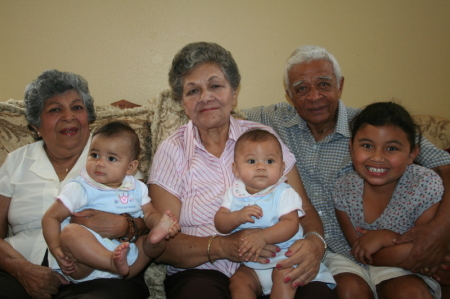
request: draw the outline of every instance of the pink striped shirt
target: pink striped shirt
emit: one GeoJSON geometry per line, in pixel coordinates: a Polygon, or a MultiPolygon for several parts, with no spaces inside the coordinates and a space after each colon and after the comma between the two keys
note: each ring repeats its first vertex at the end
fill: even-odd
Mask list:
{"type": "MultiPolygon", "coordinates": [[[[203,237],[217,234],[214,224],[214,215],[221,205],[223,200],[223,195],[233,181],[232,164],[234,160],[234,151],[235,143],[239,136],[250,129],[261,128],[269,131],[278,136],[271,128],[258,123],[242,120],[237,120],[230,116],[229,138],[222,155],[218,158],[206,151],[200,139],[198,130],[191,121],[180,128],[160,145],[154,157],[148,184],[156,184],[179,198],[182,203],[179,222],[181,227],[181,232],[185,234],[203,237]]],[[[234,273],[239,264],[224,260],[218,260],[214,264],[206,263],[195,268],[200,269],[210,269],[217,270],[230,277],[234,273]]],[[[286,165],[285,174],[289,172],[295,164],[295,157],[278,137],[282,145],[283,157],[286,165]]],[[[184,270],[168,266],[168,275],[184,270]]]]}

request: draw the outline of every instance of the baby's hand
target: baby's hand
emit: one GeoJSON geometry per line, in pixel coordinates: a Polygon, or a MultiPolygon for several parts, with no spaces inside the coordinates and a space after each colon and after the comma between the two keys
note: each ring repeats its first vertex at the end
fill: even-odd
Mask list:
{"type": "Polygon", "coordinates": [[[75,264],[73,261],[69,261],[67,256],[65,256],[61,249],[61,247],[56,247],[51,250],[52,254],[55,258],[63,273],[63,274],[68,275],[72,274],[75,270],[75,264]]]}
{"type": "Polygon", "coordinates": [[[267,244],[264,238],[263,230],[259,230],[249,234],[249,235],[241,240],[242,242],[238,250],[239,252],[239,256],[245,256],[245,261],[252,261],[256,262],[260,254],[263,249],[267,244]]]}
{"type": "Polygon", "coordinates": [[[238,223],[243,224],[248,222],[252,223],[256,222],[255,221],[253,217],[257,217],[255,218],[260,219],[263,215],[262,208],[257,205],[250,205],[252,206],[247,206],[236,212],[237,213],[237,217],[238,223]]]}

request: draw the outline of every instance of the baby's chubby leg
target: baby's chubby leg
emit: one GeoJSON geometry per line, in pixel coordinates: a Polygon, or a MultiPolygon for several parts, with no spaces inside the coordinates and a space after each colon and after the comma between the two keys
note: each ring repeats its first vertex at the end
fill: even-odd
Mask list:
{"type": "Polygon", "coordinates": [[[258,277],[253,269],[247,267],[242,264],[230,278],[230,291],[233,298],[256,298],[262,294],[261,284],[260,283],[258,277]]]}

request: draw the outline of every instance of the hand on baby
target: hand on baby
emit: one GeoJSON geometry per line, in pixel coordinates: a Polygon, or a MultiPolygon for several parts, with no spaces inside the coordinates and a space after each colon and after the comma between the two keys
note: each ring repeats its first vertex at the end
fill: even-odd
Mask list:
{"type": "Polygon", "coordinates": [[[240,256],[245,256],[245,261],[252,261],[256,262],[260,256],[261,252],[267,244],[264,238],[263,230],[258,230],[251,233],[246,237],[241,239],[241,244],[238,250],[240,256]]]}
{"type": "Polygon", "coordinates": [[[65,256],[61,249],[61,247],[56,247],[51,250],[52,255],[54,256],[57,262],[60,267],[63,274],[68,275],[69,275],[75,272],[75,264],[73,261],[69,261],[67,256],[65,256]]]}
{"type": "Polygon", "coordinates": [[[249,205],[251,206],[247,206],[236,212],[238,223],[243,224],[248,222],[253,223],[256,221],[253,217],[259,219],[263,216],[263,212],[261,208],[257,205],[249,205]]]}

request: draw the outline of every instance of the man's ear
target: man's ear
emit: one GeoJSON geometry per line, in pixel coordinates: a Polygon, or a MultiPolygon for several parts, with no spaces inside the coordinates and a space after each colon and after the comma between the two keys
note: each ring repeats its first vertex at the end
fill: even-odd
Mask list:
{"type": "Polygon", "coordinates": [[[135,160],[131,161],[126,172],[127,175],[135,175],[137,171],[139,163],[138,160],[135,160]]]}
{"type": "Polygon", "coordinates": [[[342,75],[340,82],[338,91],[339,99],[341,98],[343,90],[344,82],[344,78],[342,75]]]}

